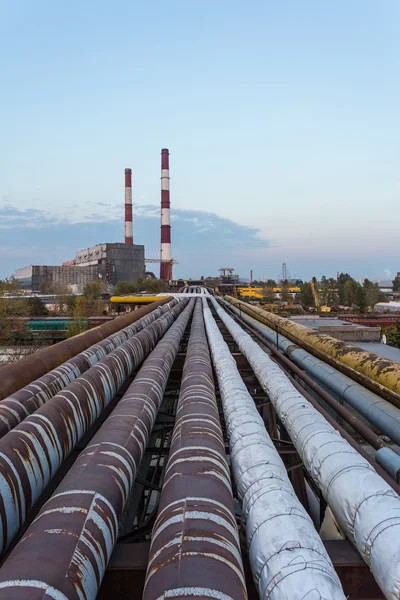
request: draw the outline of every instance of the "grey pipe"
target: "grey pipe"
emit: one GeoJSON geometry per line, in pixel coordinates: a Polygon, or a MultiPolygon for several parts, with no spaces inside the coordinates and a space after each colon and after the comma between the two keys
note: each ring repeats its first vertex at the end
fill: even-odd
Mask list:
{"type": "Polygon", "coordinates": [[[400,483],[400,456],[393,451],[389,448],[382,448],[377,451],[375,455],[375,459],[392,477],[397,483],[400,483]]]}
{"type": "Polygon", "coordinates": [[[339,399],[346,402],[393,441],[400,445],[400,410],[329,365],[298,346],[294,345],[291,341],[236,308],[223,300],[219,301],[226,305],[244,320],[263,335],[276,346],[278,340],[278,347],[284,352],[300,367],[317,381],[336,394],[339,399]]]}

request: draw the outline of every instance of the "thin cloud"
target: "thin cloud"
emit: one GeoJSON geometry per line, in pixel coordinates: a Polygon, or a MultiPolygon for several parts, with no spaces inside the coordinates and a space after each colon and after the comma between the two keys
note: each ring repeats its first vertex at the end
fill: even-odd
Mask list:
{"type": "MultiPolygon", "coordinates": [[[[11,274],[18,268],[31,264],[41,264],[56,265],[73,258],[76,251],[104,242],[118,242],[124,239],[124,228],[122,211],[115,210],[115,205],[106,205],[85,215],[72,211],[57,215],[36,209],[22,210],[8,204],[0,208],[1,238],[0,259],[0,278],[11,274]],[[14,241],[18,239],[18,248],[14,241]]],[[[246,261],[246,254],[263,257],[271,242],[261,238],[257,229],[236,223],[226,218],[207,212],[179,209],[172,209],[172,250],[174,258],[179,261],[174,270],[174,276],[196,276],[215,274],[221,265],[230,263],[233,255],[238,266],[241,258],[246,261]]],[[[145,244],[146,258],[155,258],[159,256],[160,231],[159,226],[160,210],[158,205],[135,205],[134,210],[134,239],[136,244],[145,244]]]]}

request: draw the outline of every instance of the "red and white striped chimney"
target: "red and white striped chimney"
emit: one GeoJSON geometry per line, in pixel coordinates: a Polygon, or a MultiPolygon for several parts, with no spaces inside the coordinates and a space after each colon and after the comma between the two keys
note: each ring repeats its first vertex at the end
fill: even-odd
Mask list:
{"type": "Polygon", "coordinates": [[[133,243],[133,234],[132,211],[132,186],[131,177],[132,173],[131,169],[127,168],[125,170],[125,243],[132,245],[133,243]]]}
{"type": "Polygon", "coordinates": [[[168,280],[172,279],[171,246],[170,206],[170,189],[169,185],[170,181],[169,170],[169,149],[162,149],[161,156],[161,252],[160,275],[160,279],[164,280],[168,280]]]}

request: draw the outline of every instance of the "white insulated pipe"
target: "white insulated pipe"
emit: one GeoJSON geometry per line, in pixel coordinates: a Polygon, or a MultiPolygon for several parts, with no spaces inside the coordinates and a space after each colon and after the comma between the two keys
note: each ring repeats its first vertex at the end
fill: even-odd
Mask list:
{"type": "Polygon", "coordinates": [[[239,500],[242,504],[251,567],[261,600],[303,600],[307,598],[323,598],[327,600],[344,600],[344,594],[339,580],[321,539],[315,529],[311,519],[298,499],[287,475],[286,468],[267,433],[262,419],[237,369],[235,361],[225,343],[207,304],[207,299],[203,298],[203,309],[206,329],[214,366],[217,375],[229,440],[231,463],[239,500]]]}
{"type": "Polygon", "coordinates": [[[296,390],[282,370],[218,304],[213,297],[212,302],[219,316],[253,369],[262,387],[269,397],[279,417],[287,431],[306,468],[318,486],[343,531],[356,547],[371,570],[380,588],[387,599],[396,600],[400,599],[400,498],[363,457],[346,442],[340,435],[306,399],[296,390]]]}

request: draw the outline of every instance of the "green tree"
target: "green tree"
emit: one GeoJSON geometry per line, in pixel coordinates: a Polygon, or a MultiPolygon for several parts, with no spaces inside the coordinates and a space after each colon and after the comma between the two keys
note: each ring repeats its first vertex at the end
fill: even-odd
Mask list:
{"type": "Polygon", "coordinates": [[[274,292],[272,287],[265,287],[264,289],[263,287],[262,297],[264,302],[267,303],[273,303],[275,297],[274,292]]]}
{"type": "Polygon", "coordinates": [[[368,305],[367,300],[367,293],[364,287],[359,284],[358,283],[355,293],[355,303],[360,312],[360,313],[364,313],[368,305]]]}
{"type": "Polygon", "coordinates": [[[140,278],[135,281],[120,281],[114,286],[112,294],[118,296],[120,295],[133,294],[140,292],[156,293],[167,292],[169,291],[169,287],[168,282],[162,280],[156,279],[148,279],[140,278]]]}
{"type": "Polygon", "coordinates": [[[135,281],[129,281],[121,280],[115,284],[112,291],[113,295],[120,296],[137,293],[139,291],[139,287],[135,281]]]}
{"type": "Polygon", "coordinates": [[[40,293],[46,295],[61,295],[70,294],[72,290],[70,286],[52,282],[50,281],[45,281],[40,284],[40,293]]]}
{"type": "Polygon", "coordinates": [[[365,278],[363,285],[364,289],[366,293],[366,297],[367,305],[373,307],[377,303],[385,300],[385,296],[380,290],[378,284],[372,282],[365,278]]]}
{"type": "Polygon", "coordinates": [[[79,334],[89,329],[90,325],[88,319],[89,314],[90,306],[86,297],[84,296],[78,296],[76,298],[73,316],[74,316],[74,320],[68,325],[67,330],[67,337],[69,338],[79,334]]]}
{"type": "Polygon", "coordinates": [[[400,291],[400,277],[396,277],[393,281],[393,291],[400,291]]]}
{"type": "Polygon", "coordinates": [[[388,345],[398,348],[400,348],[400,321],[396,321],[398,322],[393,326],[385,330],[388,345]]]}
{"type": "Polygon", "coordinates": [[[352,279],[352,277],[347,273],[340,273],[340,274],[337,279],[337,283],[343,285],[345,284],[347,280],[352,279]]]}
{"type": "Polygon", "coordinates": [[[278,287],[276,281],[272,279],[268,279],[265,285],[266,285],[267,288],[273,288],[278,287]]]}
{"type": "Polygon", "coordinates": [[[93,281],[85,285],[83,289],[83,296],[87,299],[89,304],[97,301],[106,288],[106,284],[102,281],[93,281]]]}
{"type": "Polygon", "coordinates": [[[30,316],[29,306],[27,302],[23,297],[23,291],[19,283],[15,278],[11,277],[0,281],[0,344],[8,344],[14,339],[14,333],[18,328],[20,318],[30,316]]]}
{"type": "Polygon", "coordinates": [[[314,306],[314,300],[312,290],[310,283],[306,282],[305,282],[301,285],[300,300],[300,304],[302,304],[302,306],[310,307],[314,306]]]}
{"type": "Polygon", "coordinates": [[[289,283],[287,279],[285,279],[285,280],[281,282],[281,299],[283,302],[290,303],[292,300],[291,296],[289,292],[289,283]]]}
{"type": "Polygon", "coordinates": [[[350,307],[352,307],[356,300],[356,296],[357,288],[359,284],[353,279],[349,277],[344,284],[343,289],[344,302],[343,303],[350,307]]]}
{"type": "Polygon", "coordinates": [[[169,287],[168,282],[158,279],[147,279],[140,283],[139,284],[139,291],[145,291],[149,293],[154,293],[169,292],[169,287]]]}
{"type": "Polygon", "coordinates": [[[45,305],[43,304],[39,298],[35,297],[34,298],[30,298],[26,300],[29,312],[29,316],[44,316],[49,315],[49,312],[45,305]]]}

